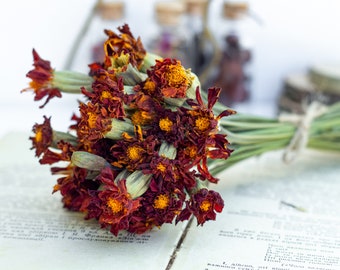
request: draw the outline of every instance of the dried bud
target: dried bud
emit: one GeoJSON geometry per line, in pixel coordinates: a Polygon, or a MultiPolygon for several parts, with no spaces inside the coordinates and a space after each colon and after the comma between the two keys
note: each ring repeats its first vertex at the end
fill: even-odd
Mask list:
{"type": "Polygon", "coordinates": [[[122,135],[128,133],[126,134],[133,135],[134,133],[134,126],[131,121],[132,120],[126,119],[123,121],[115,118],[113,119],[112,120],[112,129],[106,133],[104,134],[105,138],[109,138],[115,140],[117,140],[122,139],[122,135]]]}
{"type": "Polygon", "coordinates": [[[126,70],[117,72],[117,76],[122,77],[124,85],[133,86],[147,79],[147,74],[139,72],[137,69],[130,64],[128,64],[126,70]]]}
{"type": "Polygon", "coordinates": [[[159,156],[162,156],[167,158],[173,160],[175,159],[177,154],[177,150],[174,146],[173,144],[170,144],[165,141],[163,141],[160,147],[159,152],[159,156]]]}
{"type": "Polygon", "coordinates": [[[147,52],[144,58],[143,63],[140,69],[141,72],[146,73],[148,69],[155,65],[156,61],[162,59],[161,57],[155,54],[153,54],[149,52],[147,52]]]}
{"type": "Polygon", "coordinates": [[[137,170],[130,174],[126,179],[126,187],[128,191],[132,198],[133,199],[138,197],[145,193],[145,192],[149,187],[149,186],[152,176],[151,174],[145,174],[144,175],[142,171],[137,170]]]}
{"type": "Polygon", "coordinates": [[[72,154],[71,160],[74,165],[78,167],[83,168],[94,171],[100,171],[106,167],[109,167],[110,165],[105,159],[99,156],[83,151],[77,151],[72,154]]]}

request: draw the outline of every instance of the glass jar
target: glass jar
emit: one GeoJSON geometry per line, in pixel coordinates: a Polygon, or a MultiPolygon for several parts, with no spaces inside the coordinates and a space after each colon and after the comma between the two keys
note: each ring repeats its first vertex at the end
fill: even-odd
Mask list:
{"type": "Polygon", "coordinates": [[[251,67],[252,53],[252,45],[249,24],[253,23],[248,15],[249,8],[248,3],[235,1],[231,2],[228,1],[223,3],[223,12],[221,22],[221,27],[222,31],[217,38],[221,50],[220,60],[213,74],[210,84],[222,88],[220,99],[221,102],[228,106],[249,100],[250,96],[251,67]]]}
{"type": "Polygon", "coordinates": [[[208,6],[208,0],[185,0],[186,6],[186,21],[185,25],[189,32],[189,37],[190,41],[189,46],[190,47],[189,54],[191,59],[190,64],[193,72],[200,76],[200,75],[208,64],[212,54],[213,48],[211,43],[208,39],[206,31],[206,25],[208,6]]]}

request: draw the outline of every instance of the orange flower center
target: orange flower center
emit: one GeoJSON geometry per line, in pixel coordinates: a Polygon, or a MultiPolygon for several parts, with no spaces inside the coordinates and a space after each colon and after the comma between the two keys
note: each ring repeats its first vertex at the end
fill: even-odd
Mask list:
{"type": "Polygon", "coordinates": [[[162,195],[158,195],[154,201],[154,208],[158,209],[162,209],[161,210],[166,208],[167,206],[168,208],[169,202],[169,197],[167,195],[161,194],[162,195]]]}
{"type": "Polygon", "coordinates": [[[166,170],[166,166],[164,164],[160,163],[157,165],[157,169],[162,172],[165,172],[166,170]]]}
{"type": "Polygon", "coordinates": [[[197,154],[197,147],[192,145],[193,146],[188,146],[185,151],[187,155],[189,155],[190,158],[192,158],[196,156],[197,154]]]}
{"type": "Polygon", "coordinates": [[[37,143],[41,142],[43,138],[43,134],[41,129],[40,129],[38,130],[37,131],[35,137],[35,139],[37,143]]]}
{"type": "Polygon", "coordinates": [[[143,149],[141,147],[137,146],[129,146],[127,149],[127,154],[129,159],[133,161],[136,161],[140,159],[141,157],[141,153],[143,149]]]}
{"type": "Polygon", "coordinates": [[[132,121],[134,125],[141,125],[143,123],[143,119],[142,112],[140,111],[136,111],[131,117],[131,121],[132,121]]]}
{"type": "Polygon", "coordinates": [[[184,68],[180,65],[169,65],[168,70],[169,71],[165,73],[165,77],[167,81],[169,86],[174,87],[179,87],[185,85],[187,85],[189,82],[187,75],[184,68]]]}
{"type": "Polygon", "coordinates": [[[202,201],[202,202],[199,207],[200,207],[200,208],[203,212],[207,212],[211,207],[211,203],[207,200],[206,200],[202,201]]]}
{"type": "Polygon", "coordinates": [[[147,80],[144,85],[143,89],[147,91],[149,93],[153,93],[155,90],[156,86],[154,82],[150,80],[147,80]]]}
{"type": "Polygon", "coordinates": [[[89,112],[87,113],[88,119],[88,124],[89,128],[94,128],[96,127],[97,115],[95,113],[89,112]]]}
{"type": "Polygon", "coordinates": [[[106,99],[112,99],[112,96],[110,92],[108,91],[103,91],[101,94],[101,100],[106,99]]]}
{"type": "Polygon", "coordinates": [[[121,202],[116,199],[112,198],[109,198],[107,202],[107,205],[111,210],[114,214],[116,214],[122,211],[123,210],[123,206],[121,202]]]}
{"type": "Polygon", "coordinates": [[[38,92],[44,85],[35,81],[31,81],[29,84],[30,88],[31,88],[35,91],[33,92],[38,92]]]}
{"type": "Polygon", "coordinates": [[[167,116],[166,118],[164,118],[160,119],[159,124],[160,129],[167,132],[171,131],[173,123],[167,116]]]}
{"type": "Polygon", "coordinates": [[[136,111],[131,117],[131,121],[132,121],[134,125],[145,125],[149,123],[152,119],[152,115],[149,113],[145,111],[136,111]]]}
{"type": "Polygon", "coordinates": [[[195,126],[201,131],[204,131],[208,129],[210,125],[210,121],[209,118],[205,117],[200,117],[198,118],[197,118],[195,122],[195,126]]]}

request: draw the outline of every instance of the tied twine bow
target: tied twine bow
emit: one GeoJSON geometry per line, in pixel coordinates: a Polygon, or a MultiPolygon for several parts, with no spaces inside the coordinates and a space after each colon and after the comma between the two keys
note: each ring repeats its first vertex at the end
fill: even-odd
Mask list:
{"type": "Polygon", "coordinates": [[[312,123],[314,119],[322,115],[327,111],[327,107],[321,103],[316,101],[314,101],[305,109],[305,113],[303,115],[291,114],[283,114],[279,116],[279,122],[289,122],[295,124],[297,127],[296,131],[287,147],[286,148],[283,155],[283,160],[287,163],[291,162],[301,153],[303,149],[305,149],[308,143],[309,130],[312,123]]]}

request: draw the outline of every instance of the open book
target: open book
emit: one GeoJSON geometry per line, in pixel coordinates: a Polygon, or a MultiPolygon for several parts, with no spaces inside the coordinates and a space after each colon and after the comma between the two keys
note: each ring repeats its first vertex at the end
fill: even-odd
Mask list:
{"type": "Polygon", "coordinates": [[[83,215],[63,209],[58,194],[51,194],[55,179],[50,175],[49,166],[40,166],[33,151],[29,151],[30,145],[27,134],[11,134],[0,141],[0,269],[124,269],[172,270],[187,269],[216,270],[221,269],[258,270],[262,269],[281,270],[293,269],[340,270],[340,155],[307,151],[293,163],[288,165],[281,161],[282,152],[274,152],[239,163],[219,175],[220,181],[215,190],[219,191],[225,201],[224,211],[215,220],[198,227],[195,220],[175,225],[165,225],[159,230],[140,235],[121,233],[116,237],[107,231],[100,228],[96,222],[83,220],[83,215]]]}

